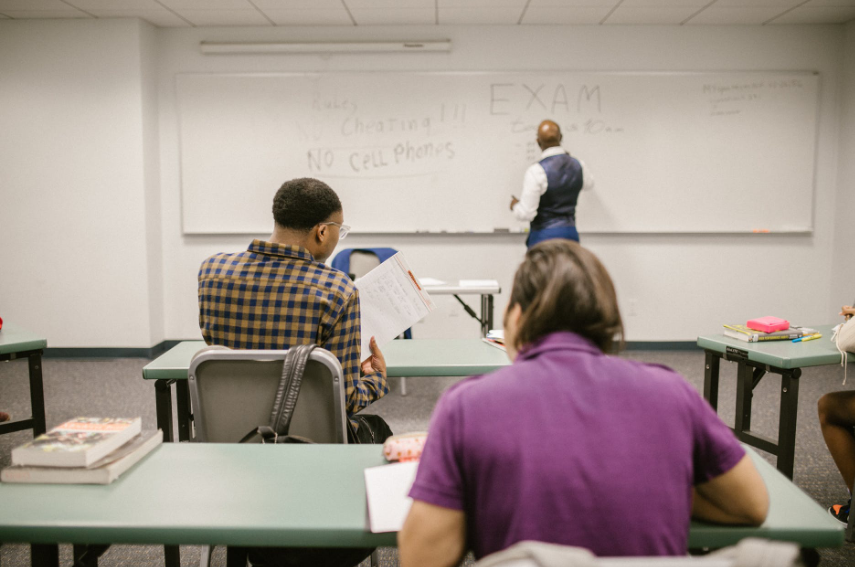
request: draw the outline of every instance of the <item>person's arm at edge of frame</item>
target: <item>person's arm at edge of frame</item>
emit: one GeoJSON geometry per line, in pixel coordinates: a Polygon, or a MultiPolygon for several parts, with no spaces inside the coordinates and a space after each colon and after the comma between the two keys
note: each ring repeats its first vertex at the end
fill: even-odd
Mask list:
{"type": "Polygon", "coordinates": [[[692,518],[716,523],[759,526],[765,521],[769,507],[769,497],[765,482],[753,463],[750,456],[746,454],[728,471],[706,482],[696,485],[693,489],[692,518]]]}
{"type": "Polygon", "coordinates": [[[397,537],[401,567],[453,567],[460,563],[466,551],[466,523],[464,511],[441,507],[417,500],[414,500],[404,524],[397,537]]]}

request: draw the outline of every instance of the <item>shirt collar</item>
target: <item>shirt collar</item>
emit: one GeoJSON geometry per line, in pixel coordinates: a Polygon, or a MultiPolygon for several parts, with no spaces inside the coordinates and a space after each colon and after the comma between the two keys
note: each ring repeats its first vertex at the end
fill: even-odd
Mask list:
{"type": "Polygon", "coordinates": [[[542,159],[553,156],[557,155],[566,154],[566,150],[560,146],[555,146],[546,149],[542,151],[541,158],[542,159]]]}
{"type": "Polygon", "coordinates": [[[310,252],[304,247],[281,244],[265,241],[258,239],[254,239],[248,248],[248,251],[259,254],[286,257],[299,259],[314,262],[314,258],[310,252]]]}
{"type": "Polygon", "coordinates": [[[524,347],[519,353],[517,357],[518,360],[525,360],[535,358],[541,354],[553,350],[574,350],[596,355],[603,355],[602,351],[590,340],[572,332],[566,331],[557,331],[540,338],[533,343],[524,347]]]}

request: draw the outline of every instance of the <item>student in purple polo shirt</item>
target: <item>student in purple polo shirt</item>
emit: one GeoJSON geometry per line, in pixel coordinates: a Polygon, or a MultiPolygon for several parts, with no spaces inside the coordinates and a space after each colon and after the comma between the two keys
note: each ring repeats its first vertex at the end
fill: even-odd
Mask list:
{"type": "Polygon", "coordinates": [[[450,388],[439,401],[430,423],[429,436],[410,495],[415,500],[398,539],[402,567],[455,566],[468,548],[479,558],[526,539],[584,547],[601,556],[656,555],[685,555],[690,517],[725,523],[760,525],[767,515],[768,497],[764,482],[730,430],[684,378],[669,368],[606,355],[623,329],[612,281],[593,253],[568,240],[549,240],[531,248],[517,271],[505,320],[505,340],[513,365],[488,375],[471,377],[450,388]]]}

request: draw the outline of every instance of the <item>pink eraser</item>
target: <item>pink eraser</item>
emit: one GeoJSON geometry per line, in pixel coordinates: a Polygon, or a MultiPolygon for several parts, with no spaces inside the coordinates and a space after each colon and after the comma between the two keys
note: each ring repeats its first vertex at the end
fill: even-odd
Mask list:
{"type": "Polygon", "coordinates": [[[771,316],[767,316],[747,321],[746,326],[751,329],[767,333],[790,329],[790,323],[786,320],[771,316]]]}

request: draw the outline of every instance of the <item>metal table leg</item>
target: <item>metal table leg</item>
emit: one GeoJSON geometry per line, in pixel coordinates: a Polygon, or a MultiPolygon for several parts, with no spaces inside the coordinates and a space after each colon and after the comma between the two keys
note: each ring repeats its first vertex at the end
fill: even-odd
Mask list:
{"type": "Polygon", "coordinates": [[[59,567],[59,550],[57,544],[31,544],[31,563],[32,567],[59,567]]]}
{"type": "Polygon", "coordinates": [[[175,545],[164,545],[165,565],[167,567],[180,567],[180,550],[179,546],[175,545]]]}
{"type": "Polygon", "coordinates": [[[176,383],[178,434],[178,441],[186,441],[190,439],[190,423],[192,419],[192,411],[189,393],[189,380],[177,380],[176,383]]]}
{"type": "Polygon", "coordinates": [[[798,396],[800,372],[800,368],[782,373],[778,440],[777,469],[790,479],[793,478],[798,396]]]}
{"type": "Polygon", "coordinates": [[[174,380],[159,379],[155,381],[156,403],[157,427],[163,431],[164,442],[174,442],[172,412],[172,397],[171,386],[174,380]]]}
{"type": "Polygon", "coordinates": [[[719,384],[719,376],[721,356],[717,353],[707,350],[705,352],[704,392],[704,398],[709,402],[713,409],[717,411],[719,384]]]}
{"type": "Polygon", "coordinates": [[[28,359],[29,365],[29,378],[31,403],[33,426],[33,435],[35,437],[46,432],[46,424],[44,398],[41,351],[37,351],[29,355],[28,359]]]}
{"type": "Polygon", "coordinates": [[[489,330],[493,329],[493,296],[490,294],[483,294],[481,297],[481,315],[480,319],[481,325],[481,332],[482,338],[487,336],[489,330]]]}

